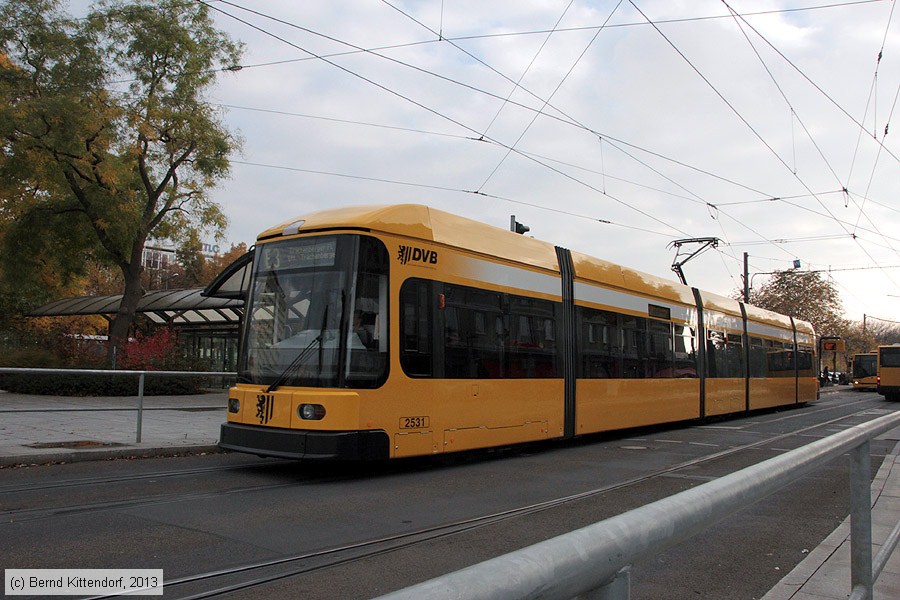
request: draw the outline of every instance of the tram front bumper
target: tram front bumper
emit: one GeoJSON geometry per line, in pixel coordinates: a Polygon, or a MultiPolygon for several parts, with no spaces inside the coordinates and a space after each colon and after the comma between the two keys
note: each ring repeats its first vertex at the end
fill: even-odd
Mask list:
{"type": "Polygon", "coordinates": [[[219,446],[224,449],[264,456],[286,458],[298,460],[332,460],[363,461],[387,459],[389,455],[389,438],[386,432],[378,430],[342,431],[314,431],[245,425],[227,422],[221,426],[219,446]]]}

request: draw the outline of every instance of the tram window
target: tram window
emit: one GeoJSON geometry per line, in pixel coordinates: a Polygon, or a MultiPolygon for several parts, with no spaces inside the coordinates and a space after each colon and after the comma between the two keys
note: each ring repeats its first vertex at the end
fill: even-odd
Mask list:
{"type": "Polygon", "coordinates": [[[728,377],[726,354],[727,346],[725,333],[719,331],[707,330],[707,352],[709,367],[709,376],[715,378],[721,378],[728,377]]]}
{"type": "Polygon", "coordinates": [[[445,347],[444,354],[445,358],[444,370],[446,378],[460,378],[469,377],[468,368],[468,352],[467,341],[463,337],[458,310],[455,306],[448,306],[441,312],[444,318],[444,341],[445,347]]]}
{"type": "Polygon", "coordinates": [[[450,284],[445,286],[446,307],[443,313],[446,336],[444,353],[445,359],[444,371],[447,378],[497,378],[506,376],[503,349],[506,328],[501,311],[501,294],[450,284]]]}
{"type": "Polygon", "coordinates": [[[457,311],[455,307],[448,307],[443,311],[445,328],[445,345],[449,346],[458,345],[460,342],[460,336],[459,321],[457,311]]]}
{"type": "Polygon", "coordinates": [[[556,343],[555,305],[549,301],[503,294],[445,283],[446,308],[440,312],[445,333],[444,346],[444,376],[448,378],[538,378],[559,377],[556,343]]]}
{"type": "Polygon", "coordinates": [[[813,365],[813,355],[812,348],[807,346],[799,346],[797,352],[798,370],[800,376],[815,376],[813,365]]]}
{"type": "Polygon", "coordinates": [[[500,311],[502,306],[501,301],[501,294],[472,288],[464,288],[463,295],[468,306],[475,307],[482,307],[489,310],[496,311],[500,311]]]}
{"type": "Polygon", "coordinates": [[[555,320],[551,318],[546,318],[543,320],[544,336],[545,341],[552,343],[555,343],[556,339],[555,328],[555,320]]]}
{"type": "Polygon", "coordinates": [[[672,338],[672,323],[666,322],[648,319],[649,337],[648,360],[649,376],[653,378],[669,378],[674,376],[673,361],[674,356],[672,338]]]}
{"type": "Polygon", "coordinates": [[[548,301],[517,296],[509,296],[509,315],[508,372],[508,377],[519,378],[551,378],[559,376],[554,313],[554,304],[548,301]]]}
{"type": "Polygon", "coordinates": [[[428,377],[433,374],[432,305],[432,286],[430,281],[418,279],[411,279],[404,282],[400,292],[401,324],[400,339],[401,348],[400,353],[401,366],[406,374],[413,377],[428,377]]]}
{"type": "Polygon", "coordinates": [[[484,336],[487,332],[485,324],[485,317],[484,313],[475,311],[473,314],[474,320],[474,333],[479,336],[484,336]]]}
{"type": "Polygon", "coordinates": [[[364,236],[359,238],[358,270],[355,288],[355,297],[348,316],[352,320],[347,352],[346,381],[354,388],[379,387],[387,377],[388,363],[388,309],[387,311],[389,257],[382,243],[374,238],[364,236]]]}
{"type": "Polygon", "coordinates": [[[516,319],[516,331],[513,335],[514,343],[525,346],[536,344],[535,337],[532,331],[531,325],[527,316],[518,316],[516,319]]]}
{"type": "Polygon", "coordinates": [[[727,337],[727,350],[726,354],[727,372],[727,377],[737,378],[744,377],[744,367],[743,369],[744,358],[742,336],[738,334],[729,333],[727,337]]]}
{"type": "Polygon", "coordinates": [[[579,351],[581,357],[580,366],[581,370],[578,376],[586,378],[621,378],[621,347],[617,324],[618,317],[615,313],[579,307],[578,312],[578,320],[580,324],[579,351]]]}
{"type": "Polygon", "coordinates": [[[793,377],[795,370],[794,362],[795,358],[792,344],[778,341],[774,341],[771,349],[768,354],[768,368],[770,377],[793,377]]]}
{"type": "Polygon", "coordinates": [[[671,322],[578,307],[580,369],[577,377],[590,378],[652,378],[697,377],[697,361],[696,343],[693,330],[683,325],[676,325],[671,322]]]}
{"type": "Polygon", "coordinates": [[[623,314],[621,331],[623,367],[622,376],[627,379],[640,378],[646,378],[648,374],[649,359],[647,341],[647,330],[646,319],[623,314]]]}
{"type": "Polygon", "coordinates": [[[880,356],[879,361],[880,366],[892,368],[900,366],[900,353],[894,348],[887,347],[885,348],[880,348],[879,351],[880,356]]]}
{"type": "Polygon", "coordinates": [[[674,357],[675,365],[674,376],[681,378],[691,378],[698,377],[697,360],[697,348],[695,334],[693,330],[689,327],[684,325],[675,324],[673,327],[674,331],[674,357]]]}
{"type": "Polygon", "coordinates": [[[707,330],[707,351],[709,358],[709,376],[715,378],[740,378],[744,376],[744,363],[742,338],[741,334],[707,330]]]}
{"type": "Polygon", "coordinates": [[[768,368],[767,353],[766,348],[762,339],[757,337],[750,337],[750,363],[749,365],[750,377],[757,378],[764,378],[769,376],[768,368]]]}

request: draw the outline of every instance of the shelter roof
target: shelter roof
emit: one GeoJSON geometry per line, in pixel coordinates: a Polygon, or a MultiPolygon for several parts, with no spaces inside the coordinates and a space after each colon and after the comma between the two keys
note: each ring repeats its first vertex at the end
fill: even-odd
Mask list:
{"type": "MultiPolygon", "coordinates": [[[[136,310],[147,315],[153,321],[160,324],[187,325],[222,325],[239,323],[243,309],[244,299],[208,297],[202,295],[203,288],[150,291],[142,297],[136,310]]],[[[119,295],[76,297],[63,299],[49,303],[30,312],[28,316],[38,317],[49,316],[102,315],[110,320],[117,312],[123,295],[119,295]]]]}

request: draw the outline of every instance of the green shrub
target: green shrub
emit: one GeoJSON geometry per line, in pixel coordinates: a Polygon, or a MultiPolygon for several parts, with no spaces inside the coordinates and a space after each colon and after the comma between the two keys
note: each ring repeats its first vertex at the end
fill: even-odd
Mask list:
{"type": "Polygon", "coordinates": [[[64,360],[51,350],[43,347],[26,347],[24,348],[5,348],[1,350],[3,357],[0,361],[0,365],[4,367],[25,368],[64,368],[68,367],[64,360]]]}
{"type": "MultiPolygon", "coordinates": [[[[84,396],[136,396],[139,388],[138,376],[117,374],[111,370],[109,375],[103,374],[0,374],[0,389],[8,392],[39,395],[84,396]]],[[[145,379],[144,395],[179,395],[200,393],[204,390],[201,378],[177,377],[168,376],[164,377],[148,375],[145,379]]]]}
{"type": "MultiPolygon", "coordinates": [[[[0,374],[0,389],[15,393],[42,395],[82,396],[133,396],[138,394],[138,376],[116,374],[112,371],[108,374],[0,374]]],[[[187,358],[178,346],[176,337],[171,330],[163,329],[153,335],[142,336],[130,341],[124,349],[118,366],[120,370],[167,371],[200,371],[211,370],[202,360],[187,358]]],[[[3,356],[1,366],[25,368],[62,368],[103,369],[102,363],[97,359],[97,352],[80,352],[72,359],[45,347],[31,346],[0,351],[3,356]]],[[[201,393],[206,383],[202,378],[146,375],[144,395],[180,395],[201,393]]]]}

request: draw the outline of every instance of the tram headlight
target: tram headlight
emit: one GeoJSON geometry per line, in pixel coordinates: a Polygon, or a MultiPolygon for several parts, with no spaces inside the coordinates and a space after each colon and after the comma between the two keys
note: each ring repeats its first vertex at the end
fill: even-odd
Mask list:
{"type": "Polygon", "coordinates": [[[229,398],[227,403],[229,413],[238,413],[240,410],[240,400],[236,398],[229,398]]]}
{"type": "Polygon", "coordinates": [[[302,404],[298,406],[297,411],[298,416],[303,420],[320,420],[324,418],[326,412],[324,406],[316,404],[302,404]]]}

